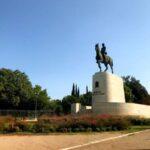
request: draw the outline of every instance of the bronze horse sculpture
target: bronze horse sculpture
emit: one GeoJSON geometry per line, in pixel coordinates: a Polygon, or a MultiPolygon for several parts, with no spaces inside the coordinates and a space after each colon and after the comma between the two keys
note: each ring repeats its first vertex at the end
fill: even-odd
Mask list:
{"type": "Polygon", "coordinates": [[[103,71],[107,71],[108,69],[108,64],[110,66],[112,74],[113,72],[113,59],[110,57],[106,55],[105,54],[105,59],[104,59],[102,54],[99,48],[99,45],[97,44],[95,45],[96,57],[96,63],[97,63],[101,73],[102,71],[101,64],[102,62],[105,66],[107,68],[103,71]]]}

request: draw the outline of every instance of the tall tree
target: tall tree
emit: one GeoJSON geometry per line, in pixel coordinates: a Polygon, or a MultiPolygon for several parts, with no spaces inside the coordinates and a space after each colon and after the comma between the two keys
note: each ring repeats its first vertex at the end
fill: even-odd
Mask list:
{"type": "Polygon", "coordinates": [[[80,90],[78,86],[77,95],[78,99],[80,96],[80,90]]]}
{"type": "Polygon", "coordinates": [[[28,78],[26,74],[19,71],[20,70],[13,71],[9,69],[2,68],[1,70],[0,68],[0,109],[16,109],[24,107],[28,107],[28,102],[31,97],[32,93],[32,85],[28,78]]]}
{"type": "Polygon", "coordinates": [[[88,86],[86,86],[86,95],[89,91],[88,90],[88,86]]]}
{"type": "Polygon", "coordinates": [[[73,96],[75,96],[75,84],[73,83],[71,94],[73,96]]]}
{"type": "Polygon", "coordinates": [[[24,73],[18,70],[13,71],[9,69],[2,68],[1,70],[0,68],[0,109],[34,109],[35,107],[35,103],[34,101],[35,97],[43,103],[41,108],[42,110],[45,106],[44,104],[46,100],[44,99],[49,99],[47,95],[47,94],[46,90],[41,90],[39,95],[36,95],[35,93],[35,89],[33,88],[31,83],[27,75],[24,73]]]}
{"type": "Polygon", "coordinates": [[[75,90],[75,96],[78,97],[78,88],[76,83],[75,90]]]}
{"type": "Polygon", "coordinates": [[[125,77],[123,77],[124,82],[125,92],[127,94],[126,96],[128,95],[129,100],[126,101],[128,101],[136,103],[143,103],[143,101],[146,97],[150,96],[149,95],[145,87],[141,84],[139,80],[138,81],[135,77],[127,76],[125,77]]]}

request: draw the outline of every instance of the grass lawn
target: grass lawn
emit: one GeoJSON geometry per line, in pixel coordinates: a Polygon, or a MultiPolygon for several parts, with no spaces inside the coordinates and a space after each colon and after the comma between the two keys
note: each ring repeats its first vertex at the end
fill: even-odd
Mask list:
{"type": "Polygon", "coordinates": [[[130,129],[122,131],[124,133],[130,133],[144,130],[149,129],[150,129],[150,126],[146,125],[148,126],[141,125],[143,126],[132,126],[130,129]]]}

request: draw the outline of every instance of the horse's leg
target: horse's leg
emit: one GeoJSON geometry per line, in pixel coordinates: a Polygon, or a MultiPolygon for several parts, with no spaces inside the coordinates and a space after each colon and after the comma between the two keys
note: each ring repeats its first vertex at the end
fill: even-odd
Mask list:
{"type": "Polygon", "coordinates": [[[113,68],[113,61],[111,59],[109,62],[109,65],[111,69],[112,75],[114,73],[113,68]]]}
{"type": "Polygon", "coordinates": [[[114,66],[110,65],[112,73],[113,74],[114,73],[113,68],[113,67],[114,66]]]}
{"type": "Polygon", "coordinates": [[[98,66],[100,70],[100,72],[102,72],[101,65],[100,66],[100,61],[98,61],[98,66]]]}
{"type": "Polygon", "coordinates": [[[109,64],[105,63],[104,64],[106,68],[104,71],[106,72],[108,69],[108,65],[109,64]]]}

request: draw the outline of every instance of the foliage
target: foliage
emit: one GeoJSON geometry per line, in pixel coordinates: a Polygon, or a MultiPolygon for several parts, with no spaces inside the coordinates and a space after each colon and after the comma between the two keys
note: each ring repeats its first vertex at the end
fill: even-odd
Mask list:
{"type": "Polygon", "coordinates": [[[67,96],[62,99],[62,103],[63,111],[66,115],[67,114],[71,112],[71,104],[74,103],[80,102],[79,98],[75,97],[77,96],[71,96],[69,95],[67,96]]]}
{"type": "Polygon", "coordinates": [[[75,94],[75,84],[73,83],[71,94],[73,97],[75,94]]]}
{"type": "Polygon", "coordinates": [[[71,94],[71,96],[78,97],[80,96],[80,90],[78,86],[73,83],[71,94]]]}
{"type": "Polygon", "coordinates": [[[130,129],[131,125],[142,126],[150,126],[150,119],[141,118],[137,117],[128,117],[104,115],[100,115],[94,116],[90,115],[74,116],[66,115],[68,116],[52,116],[54,117],[42,116],[40,117],[37,122],[29,122],[18,120],[10,116],[6,117],[0,117],[0,131],[1,133],[20,132],[25,132],[40,133],[59,132],[89,132],[94,131],[98,132],[103,131],[114,131],[130,129]]]}
{"type": "Polygon", "coordinates": [[[149,95],[146,89],[140,82],[140,81],[135,78],[130,76],[125,76],[127,77],[123,77],[124,83],[125,94],[127,102],[133,102],[135,103],[146,104],[144,103],[149,104],[150,102],[149,103],[150,98],[149,100],[149,95]],[[144,99],[148,98],[147,99],[147,100],[144,99]]]}
{"type": "Polygon", "coordinates": [[[18,70],[13,71],[9,69],[3,69],[0,69],[0,109],[25,109],[23,110],[31,109],[35,109],[35,104],[36,100],[38,104],[38,109],[45,109],[49,102],[49,98],[47,94],[46,90],[42,90],[40,86],[36,85],[35,87],[32,87],[32,85],[26,74],[21,72],[18,70]]]}
{"type": "Polygon", "coordinates": [[[125,83],[124,86],[125,96],[126,102],[132,102],[133,100],[133,96],[132,91],[129,86],[128,87],[125,83]]]}
{"type": "Polygon", "coordinates": [[[128,117],[128,119],[131,123],[133,125],[145,125],[150,126],[150,119],[146,118],[148,119],[145,118],[135,117],[128,117]]]}
{"type": "Polygon", "coordinates": [[[86,105],[91,106],[92,104],[92,92],[87,92],[87,93],[80,96],[80,101],[82,105],[86,105]]]}
{"type": "Polygon", "coordinates": [[[0,109],[8,109],[17,108],[21,108],[28,105],[27,102],[31,97],[32,91],[32,87],[31,83],[28,78],[25,74],[19,71],[18,70],[14,71],[7,69],[0,69],[0,109]]]}
{"type": "Polygon", "coordinates": [[[5,120],[0,119],[1,122],[0,131],[4,133],[15,132],[27,132],[40,133],[59,132],[81,132],[102,131],[106,131],[123,130],[129,128],[130,124],[130,122],[126,119],[119,117],[113,117],[106,115],[103,115],[99,116],[75,116],[77,117],[69,116],[62,116],[60,117],[56,116],[50,117],[44,116],[40,118],[39,118],[38,122],[32,122],[18,121],[14,119],[13,118],[11,122],[5,121],[9,119],[2,118],[5,120]]]}
{"type": "Polygon", "coordinates": [[[112,117],[107,115],[93,116],[88,116],[85,115],[81,116],[75,116],[77,117],[69,116],[56,117],[46,118],[42,118],[38,121],[41,122],[48,124],[48,123],[52,125],[56,128],[55,130],[59,132],[72,132],[93,131],[107,131],[118,130],[122,130],[126,129],[130,126],[130,122],[126,119],[124,119],[120,117],[112,117]]]}
{"type": "Polygon", "coordinates": [[[49,105],[49,109],[51,109],[53,113],[57,115],[61,115],[63,113],[63,109],[62,102],[59,100],[51,100],[49,105]]]}
{"type": "Polygon", "coordinates": [[[50,101],[49,102],[50,99],[47,94],[47,91],[44,89],[43,91],[41,87],[42,86],[36,85],[35,86],[33,89],[32,98],[31,97],[32,102],[36,102],[37,100],[37,108],[38,110],[43,109],[48,109],[50,101]]]}
{"type": "Polygon", "coordinates": [[[88,87],[87,85],[86,88],[86,94],[89,92],[88,87]]]}

